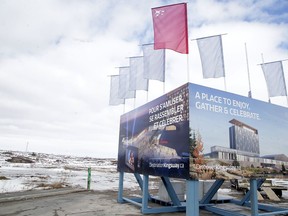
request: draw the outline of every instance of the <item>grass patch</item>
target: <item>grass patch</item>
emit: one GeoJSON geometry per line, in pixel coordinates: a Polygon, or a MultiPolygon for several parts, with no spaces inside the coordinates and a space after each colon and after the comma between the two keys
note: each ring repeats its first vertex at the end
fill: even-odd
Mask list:
{"type": "Polygon", "coordinates": [[[38,185],[37,186],[38,188],[42,187],[40,188],[53,189],[59,189],[63,188],[67,186],[64,182],[56,182],[52,183],[41,183],[38,185]]]}

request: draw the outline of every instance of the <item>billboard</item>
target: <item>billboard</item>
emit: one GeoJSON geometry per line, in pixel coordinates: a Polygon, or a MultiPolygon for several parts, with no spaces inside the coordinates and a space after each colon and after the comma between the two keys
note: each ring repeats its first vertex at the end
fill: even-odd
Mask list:
{"type": "Polygon", "coordinates": [[[261,176],[265,174],[278,172],[279,174],[288,167],[288,135],[287,131],[288,121],[288,108],[274,105],[257,100],[226,92],[194,84],[188,83],[134,110],[122,115],[120,121],[120,130],[118,154],[118,171],[128,172],[160,176],[189,179],[235,178],[239,176],[261,176]]]}

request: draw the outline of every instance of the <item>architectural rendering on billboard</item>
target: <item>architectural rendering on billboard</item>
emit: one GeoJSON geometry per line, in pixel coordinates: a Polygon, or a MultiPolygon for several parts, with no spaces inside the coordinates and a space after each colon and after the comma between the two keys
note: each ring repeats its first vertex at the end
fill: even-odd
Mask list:
{"type": "Polygon", "coordinates": [[[189,123],[188,84],[175,90],[128,113],[121,116],[120,125],[120,133],[118,159],[118,170],[126,172],[135,172],[152,175],[165,176],[183,178],[189,178],[189,123]]]}
{"type": "Polygon", "coordinates": [[[262,176],[267,173],[279,173],[288,168],[288,135],[287,131],[288,121],[288,109],[280,106],[222,91],[188,83],[140,107],[121,116],[118,158],[118,171],[129,172],[136,172],[142,174],[190,179],[233,178],[240,176],[248,177],[255,176],[262,176]]]}

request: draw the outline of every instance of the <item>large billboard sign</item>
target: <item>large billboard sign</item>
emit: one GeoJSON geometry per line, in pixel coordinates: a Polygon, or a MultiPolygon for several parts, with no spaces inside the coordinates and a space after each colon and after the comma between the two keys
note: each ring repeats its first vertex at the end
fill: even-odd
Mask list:
{"type": "Polygon", "coordinates": [[[238,95],[209,88],[194,84],[188,83],[144,105],[121,116],[118,156],[118,171],[137,173],[151,175],[190,179],[233,178],[239,175],[248,177],[271,172],[280,172],[288,167],[288,135],[287,131],[288,121],[288,108],[274,105],[238,95]]]}

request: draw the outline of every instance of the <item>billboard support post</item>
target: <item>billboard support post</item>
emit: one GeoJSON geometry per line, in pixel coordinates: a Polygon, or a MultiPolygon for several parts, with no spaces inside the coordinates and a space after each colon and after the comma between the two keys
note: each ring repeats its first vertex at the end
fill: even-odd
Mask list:
{"type": "MultiPolygon", "coordinates": [[[[242,206],[249,202],[249,198],[251,201],[250,196],[251,198],[251,193],[254,191],[250,190],[249,190],[241,200],[237,202],[236,200],[234,203],[242,206]]],[[[255,193],[257,193],[257,191],[261,186],[264,183],[265,179],[266,178],[259,178],[261,179],[257,179],[256,181],[257,183],[255,184],[257,184],[255,193]]],[[[256,195],[257,197],[257,194],[256,195]]]]}
{"type": "Polygon", "coordinates": [[[186,214],[187,216],[191,215],[195,216],[199,216],[199,203],[198,199],[199,189],[199,181],[197,180],[187,180],[186,183],[187,196],[186,207],[186,214]]]}
{"type": "Polygon", "coordinates": [[[142,195],[143,193],[142,197],[143,195],[142,200],[142,208],[141,210],[143,214],[148,210],[148,202],[149,194],[148,196],[149,192],[148,194],[149,187],[148,189],[149,182],[149,178],[148,175],[143,175],[143,186],[142,195]]]}
{"type": "Polygon", "coordinates": [[[124,172],[119,172],[119,179],[118,200],[117,198],[118,203],[124,203],[128,202],[137,206],[141,207],[141,213],[144,214],[172,212],[181,212],[185,211],[186,207],[185,205],[181,204],[177,196],[171,183],[169,178],[165,177],[161,177],[161,178],[166,189],[170,197],[172,202],[162,201],[164,200],[159,200],[159,198],[153,197],[149,194],[149,175],[143,175],[143,180],[140,175],[141,174],[135,173],[134,174],[136,175],[134,175],[142,191],[142,197],[138,198],[139,197],[126,198],[128,197],[123,197],[124,172]],[[148,204],[150,202],[159,204],[161,205],[165,205],[162,207],[149,207],[148,204]],[[173,194],[175,195],[173,198],[173,194]]]}
{"type": "Polygon", "coordinates": [[[124,202],[123,197],[123,186],[124,176],[124,172],[119,172],[119,182],[118,193],[118,197],[117,201],[118,203],[122,203],[124,202]]]}
{"type": "Polygon", "coordinates": [[[251,194],[250,201],[251,199],[251,215],[256,216],[258,216],[258,206],[257,189],[258,189],[257,186],[257,180],[255,178],[251,178],[250,181],[250,189],[252,193],[251,194]]]}
{"type": "MultiPolygon", "coordinates": [[[[186,210],[186,216],[200,216],[200,209],[201,209],[224,216],[231,215],[239,216],[244,214],[234,212],[227,209],[218,208],[217,205],[221,206],[219,204],[211,205],[210,201],[215,194],[224,182],[224,179],[217,179],[199,203],[199,180],[186,180],[186,201],[183,205],[179,200],[177,194],[173,199],[173,194],[175,194],[174,189],[168,177],[161,177],[164,185],[170,197],[172,202],[168,202],[157,199],[149,194],[149,175],[143,175],[143,181],[140,174],[134,175],[142,191],[142,197],[129,198],[123,197],[124,172],[119,172],[119,178],[118,203],[124,203],[128,202],[140,207],[142,214],[151,214],[169,212],[182,212],[186,210]],[[164,204],[164,207],[148,207],[149,202],[164,204]]],[[[270,215],[283,214],[288,213],[288,209],[258,203],[257,196],[257,191],[261,186],[265,179],[262,178],[258,179],[252,178],[250,181],[251,188],[241,200],[236,200],[232,199],[227,201],[233,205],[250,207],[252,216],[270,215]],[[258,213],[259,210],[265,211],[265,213],[258,213]]]]}

